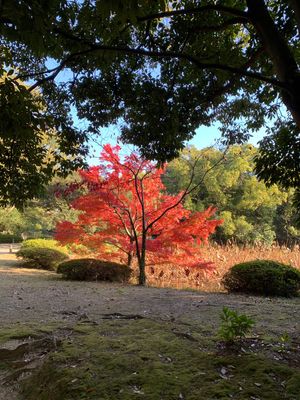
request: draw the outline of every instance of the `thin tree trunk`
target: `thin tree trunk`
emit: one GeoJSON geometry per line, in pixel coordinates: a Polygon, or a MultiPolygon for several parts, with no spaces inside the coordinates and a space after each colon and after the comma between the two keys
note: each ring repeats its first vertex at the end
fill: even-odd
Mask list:
{"type": "Polygon", "coordinates": [[[296,23],[297,23],[298,30],[299,36],[300,34],[300,4],[299,0],[289,0],[290,3],[293,10],[295,14],[296,23]]]}
{"type": "Polygon", "coordinates": [[[139,263],[139,285],[144,286],[146,284],[146,280],[145,265],[145,260],[143,260],[141,259],[139,263]]]}
{"type": "Polygon", "coordinates": [[[285,84],[286,88],[281,91],[281,96],[285,105],[292,115],[298,127],[300,128],[300,72],[294,57],[285,39],[278,30],[267,9],[264,0],[247,0],[248,12],[250,18],[261,40],[266,52],[272,61],[274,67],[274,71],[281,82],[285,84]]]}
{"type": "MultiPolygon", "coordinates": [[[[132,246],[135,240],[134,241],[134,237],[130,236],[130,248],[128,253],[127,254],[127,266],[130,267],[131,267],[131,266],[133,259],[133,253],[132,246]]],[[[138,250],[137,248],[136,250],[138,250]]]]}
{"type": "Polygon", "coordinates": [[[143,285],[143,287],[146,283],[146,274],[145,270],[146,264],[146,233],[143,233],[142,238],[141,250],[139,260],[138,258],[139,266],[139,285],[143,285]]]}
{"type": "Polygon", "coordinates": [[[133,258],[133,256],[131,252],[129,252],[127,256],[127,266],[130,267],[131,267],[132,262],[133,258]]]}

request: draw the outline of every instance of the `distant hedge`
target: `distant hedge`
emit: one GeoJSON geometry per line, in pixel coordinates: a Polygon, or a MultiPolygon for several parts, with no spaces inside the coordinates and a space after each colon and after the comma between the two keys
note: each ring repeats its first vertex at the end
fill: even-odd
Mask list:
{"type": "Polygon", "coordinates": [[[0,243],[3,244],[19,243],[23,240],[21,236],[12,234],[0,233],[0,243]]]}
{"type": "Polygon", "coordinates": [[[33,247],[24,248],[19,250],[16,254],[18,258],[22,258],[25,262],[27,267],[32,268],[51,270],[56,270],[58,264],[69,258],[65,253],[56,249],[44,248],[33,247]]]}
{"type": "Polygon", "coordinates": [[[128,266],[113,262],[106,261],[89,258],[83,259],[78,259],[62,262],[58,267],[57,272],[62,274],[64,278],[73,280],[94,281],[126,282],[128,282],[131,275],[131,270],[128,266]]]}
{"type": "Polygon", "coordinates": [[[237,293],[256,294],[268,296],[282,296],[286,297],[297,296],[300,289],[300,271],[290,266],[271,260],[256,260],[238,264],[232,267],[223,277],[222,282],[225,288],[231,293],[235,292],[237,293]]]}
{"type": "Polygon", "coordinates": [[[21,246],[21,249],[30,248],[42,248],[53,249],[58,250],[67,254],[67,250],[65,247],[61,246],[59,242],[53,239],[45,239],[40,238],[36,239],[30,239],[24,240],[21,246]]]}

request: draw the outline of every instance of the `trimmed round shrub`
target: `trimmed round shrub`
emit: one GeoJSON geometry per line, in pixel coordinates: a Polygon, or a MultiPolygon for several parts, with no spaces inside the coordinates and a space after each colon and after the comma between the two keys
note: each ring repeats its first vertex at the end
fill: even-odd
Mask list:
{"type": "Polygon", "coordinates": [[[37,239],[28,239],[24,241],[23,242],[21,246],[21,250],[29,248],[41,248],[54,249],[64,253],[67,254],[67,250],[65,247],[61,246],[59,242],[55,240],[51,239],[44,239],[41,238],[37,239]]]}
{"type": "Polygon", "coordinates": [[[123,282],[128,282],[131,274],[131,270],[128,266],[118,263],[88,258],[83,259],[79,259],[71,260],[61,263],[58,267],[57,272],[62,274],[64,278],[73,280],[96,281],[123,282]]]}
{"type": "Polygon", "coordinates": [[[234,266],[224,275],[222,282],[225,288],[228,292],[232,292],[270,296],[282,296],[286,297],[297,296],[298,292],[300,289],[300,271],[290,266],[271,260],[255,260],[252,261],[241,263],[234,266]]]}
{"type": "Polygon", "coordinates": [[[56,249],[47,248],[31,247],[27,248],[21,248],[16,254],[18,258],[22,258],[25,262],[27,267],[41,269],[52,270],[56,270],[58,264],[69,258],[64,252],[56,249]]]}

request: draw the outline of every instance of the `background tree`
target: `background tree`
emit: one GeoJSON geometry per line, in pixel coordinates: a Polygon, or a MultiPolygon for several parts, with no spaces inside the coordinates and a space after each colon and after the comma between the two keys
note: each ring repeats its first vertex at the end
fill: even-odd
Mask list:
{"type": "Polygon", "coordinates": [[[71,205],[81,212],[76,223],[66,222],[58,223],[56,238],[64,244],[73,243],[82,244],[90,249],[99,257],[106,259],[120,259],[130,265],[134,256],[137,260],[139,269],[139,284],[146,284],[146,262],[153,264],[174,263],[188,266],[209,268],[209,264],[200,259],[198,245],[207,239],[222,221],[210,219],[214,213],[214,208],[209,208],[202,212],[193,213],[183,207],[182,202],[191,189],[192,179],[183,192],[172,196],[166,194],[161,179],[164,169],[156,168],[155,164],[140,157],[135,153],[125,156],[122,162],[120,155],[120,146],[112,147],[106,144],[100,158],[101,163],[99,167],[92,167],[87,171],[80,171],[83,180],[88,189],[87,193],[75,200],[71,205]]]}
{"type": "Polygon", "coordinates": [[[9,203],[18,207],[22,207],[25,199],[31,199],[41,195],[44,187],[56,175],[66,176],[71,170],[83,165],[84,148],[81,147],[76,132],[71,126],[63,125],[58,126],[48,111],[44,100],[38,91],[30,91],[26,85],[13,77],[11,70],[0,77],[0,177],[1,181],[0,190],[0,204],[5,205],[9,203]],[[74,148],[67,148],[71,143],[74,148]]]}
{"type": "MultiPolygon", "coordinates": [[[[57,177],[53,178],[52,182],[46,186],[41,196],[25,203],[21,210],[13,206],[0,208],[0,234],[9,234],[18,237],[28,238],[51,237],[54,233],[56,225],[59,221],[75,221],[79,212],[69,207],[69,199],[58,195],[59,193],[68,188],[70,184],[80,180],[78,174],[74,173],[65,178],[57,177]]],[[[79,193],[77,190],[71,197],[79,193]]]]}
{"type": "Polygon", "coordinates": [[[7,65],[13,64],[19,69],[19,78],[33,80],[30,90],[41,86],[49,108],[57,120],[66,122],[66,111],[70,104],[75,104],[79,117],[89,121],[89,132],[99,133],[99,128],[118,121],[122,122],[121,137],[124,142],[137,144],[143,156],[162,161],[174,157],[199,126],[219,121],[226,141],[230,143],[244,141],[249,134],[272,120],[277,121],[271,137],[263,146],[266,156],[263,162],[257,164],[260,178],[276,180],[278,176],[272,159],[280,160],[281,171],[285,170],[290,185],[299,185],[299,155],[300,103],[299,42],[300,14],[298,1],[230,0],[188,0],[162,1],[128,0],[125,8],[122,0],[71,1],[55,0],[30,3],[22,1],[1,1],[0,18],[0,29],[7,65]],[[291,168],[288,147],[283,145],[276,132],[280,132],[283,137],[289,132],[295,162],[291,168]],[[283,120],[278,113],[283,103],[288,110],[283,120]],[[69,71],[64,82],[62,77],[54,81],[63,69],[69,71]],[[276,159],[281,150],[286,157],[276,159]]]}
{"type": "MultiPolygon", "coordinates": [[[[225,243],[229,240],[244,244],[271,244],[275,240],[282,244],[291,244],[297,242],[298,231],[295,225],[297,213],[292,204],[292,191],[287,192],[275,184],[269,187],[264,183],[259,181],[254,171],[254,160],[258,152],[256,148],[250,145],[240,146],[236,145],[229,148],[223,161],[213,169],[205,176],[201,185],[185,199],[185,207],[194,210],[203,210],[210,204],[214,204],[218,210],[218,215],[225,221],[218,228],[213,238],[219,242],[225,243]]],[[[222,152],[214,148],[209,148],[201,150],[192,147],[184,150],[178,158],[169,163],[163,180],[169,193],[176,193],[184,188],[189,178],[192,167],[196,159],[199,159],[194,173],[196,182],[201,178],[206,170],[221,157],[222,152]]]]}

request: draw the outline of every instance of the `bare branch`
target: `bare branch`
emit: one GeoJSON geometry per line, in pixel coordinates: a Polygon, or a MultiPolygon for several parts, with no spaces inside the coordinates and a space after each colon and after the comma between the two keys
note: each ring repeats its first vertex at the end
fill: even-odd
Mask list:
{"type": "Polygon", "coordinates": [[[167,208],[156,218],[147,226],[146,231],[147,231],[159,220],[166,214],[171,210],[175,208],[184,200],[187,195],[191,193],[199,187],[203,182],[208,173],[215,168],[224,160],[229,147],[227,145],[227,147],[223,153],[221,158],[214,163],[210,168],[208,168],[202,176],[200,180],[196,185],[192,186],[194,180],[195,174],[195,169],[198,162],[200,158],[197,158],[192,166],[192,170],[189,182],[186,188],[177,202],[176,202],[171,206],[167,208]]]}

